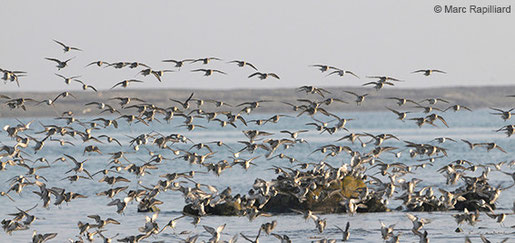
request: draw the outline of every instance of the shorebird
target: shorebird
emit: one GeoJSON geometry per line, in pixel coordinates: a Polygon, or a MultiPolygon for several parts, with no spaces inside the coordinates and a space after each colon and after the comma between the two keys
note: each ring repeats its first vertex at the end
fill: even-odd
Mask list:
{"type": "Polygon", "coordinates": [[[431,105],[433,105],[437,103],[438,101],[446,103],[449,103],[449,101],[439,98],[429,98],[419,101],[419,103],[423,102],[427,102],[431,105]]]}
{"type": "Polygon", "coordinates": [[[269,234],[274,230],[277,225],[277,221],[275,220],[271,221],[273,222],[268,222],[261,225],[261,230],[265,232],[267,235],[271,235],[269,234]]]}
{"type": "Polygon", "coordinates": [[[65,98],[69,96],[74,97],[72,98],[78,99],[75,96],[70,93],[66,91],[64,92],[63,92],[58,95],[53,99],[50,99],[39,102],[38,104],[45,103],[48,105],[53,105],[57,99],[62,98],[60,97],[65,98]]]}
{"type": "Polygon", "coordinates": [[[432,74],[433,73],[441,73],[446,74],[446,72],[434,69],[420,69],[422,70],[417,70],[411,73],[422,73],[426,76],[428,76],[432,74]]]}
{"type": "Polygon", "coordinates": [[[489,108],[495,111],[498,111],[498,113],[492,113],[490,114],[496,115],[500,115],[503,120],[505,121],[511,118],[512,114],[511,112],[515,109],[515,108],[511,108],[510,110],[506,110],[506,111],[496,108],[489,108]]]}
{"type": "Polygon", "coordinates": [[[337,68],[332,66],[321,64],[313,64],[315,65],[310,65],[310,67],[314,67],[318,68],[321,72],[325,72],[331,69],[336,69],[340,70],[337,68]]]}
{"type": "Polygon", "coordinates": [[[394,97],[389,97],[386,99],[392,99],[397,100],[397,104],[400,106],[404,105],[408,102],[416,105],[420,105],[418,103],[410,99],[394,97]]]}
{"type": "Polygon", "coordinates": [[[233,165],[239,164],[240,165],[246,170],[248,170],[250,167],[250,165],[257,165],[251,161],[255,161],[254,160],[259,158],[262,156],[258,156],[250,159],[235,159],[232,164],[233,165]]]}
{"type": "Polygon", "coordinates": [[[192,61],[191,62],[191,63],[202,62],[203,64],[207,64],[211,61],[214,60],[221,61],[222,59],[215,57],[209,57],[205,58],[202,58],[196,59],[192,61]]]}
{"type": "Polygon", "coordinates": [[[412,120],[416,121],[416,123],[418,127],[422,127],[422,125],[427,123],[428,124],[433,125],[431,126],[437,127],[434,123],[426,118],[422,117],[417,117],[415,118],[410,118],[407,120],[412,120]]]}
{"type": "Polygon", "coordinates": [[[147,102],[143,100],[136,97],[114,97],[109,99],[110,100],[118,100],[121,102],[119,103],[122,108],[127,105],[130,104],[131,101],[136,101],[144,103],[147,102]]]}
{"type": "Polygon", "coordinates": [[[417,105],[417,106],[414,107],[416,108],[420,108],[424,110],[423,112],[425,113],[429,113],[433,111],[434,110],[438,111],[442,111],[442,110],[436,107],[428,106],[417,105]]]}
{"type": "Polygon", "coordinates": [[[96,225],[95,226],[100,229],[104,227],[105,225],[110,224],[115,224],[119,225],[120,223],[120,222],[111,218],[103,219],[98,215],[88,215],[87,217],[95,220],[96,221],[96,225]]]}
{"type": "Polygon", "coordinates": [[[248,62],[240,60],[234,60],[227,63],[236,63],[239,67],[243,67],[248,66],[252,68],[257,71],[259,70],[252,64],[248,62]]]}
{"type": "Polygon", "coordinates": [[[129,68],[132,69],[142,66],[143,67],[150,68],[149,66],[143,63],[137,62],[132,62],[129,64],[129,68]]]}
{"type": "Polygon", "coordinates": [[[2,79],[6,81],[11,81],[11,82],[15,81],[18,87],[20,87],[19,80],[18,78],[21,77],[25,76],[26,72],[22,71],[11,71],[0,68],[0,72],[4,72],[3,73],[2,79]]]}
{"type": "Polygon", "coordinates": [[[473,143],[467,140],[463,139],[460,139],[467,144],[472,151],[476,146],[479,146],[479,143],[473,143]]]}
{"type": "Polygon", "coordinates": [[[80,80],[75,79],[74,81],[79,83],[82,84],[82,89],[84,90],[91,89],[95,91],[96,92],[98,92],[98,90],[94,87],[88,84],[87,84],[80,80]]]}
{"type": "Polygon", "coordinates": [[[162,77],[164,74],[165,73],[172,72],[176,72],[172,70],[150,70],[150,73],[160,82],[162,82],[162,77]]]}
{"type": "Polygon", "coordinates": [[[175,229],[176,225],[178,220],[184,217],[185,217],[185,215],[181,215],[181,216],[175,218],[171,220],[163,227],[159,233],[160,233],[166,229],[167,228],[175,229]]]}
{"type": "Polygon", "coordinates": [[[274,73],[266,73],[256,72],[248,76],[248,78],[252,78],[252,77],[256,76],[260,79],[262,79],[260,80],[266,79],[270,76],[271,77],[273,77],[277,79],[280,79],[278,75],[274,73]]]}
{"type": "Polygon", "coordinates": [[[257,235],[254,239],[251,239],[247,236],[242,233],[239,234],[246,240],[252,243],[259,243],[259,237],[261,233],[261,228],[260,228],[257,235]]]}
{"type": "Polygon", "coordinates": [[[367,76],[367,78],[379,79],[378,83],[379,82],[383,82],[392,81],[402,82],[402,80],[399,80],[399,79],[388,76],[367,76]]]}
{"type": "Polygon", "coordinates": [[[449,107],[443,110],[443,112],[445,112],[450,109],[454,109],[452,110],[456,112],[458,111],[462,109],[462,108],[469,111],[473,111],[471,109],[465,106],[462,106],[457,104],[455,105],[449,106],[449,107]]]}
{"type": "Polygon", "coordinates": [[[205,102],[214,104],[216,107],[220,107],[226,105],[224,106],[232,107],[232,105],[227,103],[223,101],[221,101],[210,99],[206,99],[205,102]]]}
{"type": "Polygon", "coordinates": [[[125,67],[131,64],[130,62],[116,62],[114,63],[109,64],[105,67],[114,67],[116,69],[120,69],[125,67]]]}
{"type": "Polygon", "coordinates": [[[292,242],[289,237],[289,236],[285,234],[284,235],[274,234],[276,233],[272,233],[270,234],[282,242],[279,243],[292,243],[292,242]]]}
{"type": "Polygon", "coordinates": [[[80,76],[76,76],[66,77],[62,75],[56,73],[55,75],[64,79],[64,81],[66,84],[70,84],[72,80],[76,79],[77,78],[82,77],[80,76]]]}
{"type": "Polygon", "coordinates": [[[448,140],[450,141],[457,142],[457,141],[451,138],[447,137],[438,137],[432,140],[433,141],[437,141],[439,143],[444,143],[448,140]]]}
{"type": "Polygon", "coordinates": [[[336,68],[333,69],[338,69],[332,72],[327,75],[328,76],[335,74],[336,74],[341,77],[345,76],[345,74],[349,74],[359,79],[359,76],[358,76],[354,73],[352,71],[344,70],[336,68]]]}
{"type": "Polygon", "coordinates": [[[221,236],[221,232],[222,232],[226,225],[227,224],[225,224],[218,226],[215,230],[214,228],[204,225],[203,224],[203,228],[212,236],[209,240],[211,242],[217,242],[219,241],[221,236]]]}
{"type": "Polygon", "coordinates": [[[502,152],[507,153],[504,149],[496,144],[497,143],[492,142],[490,143],[478,143],[477,146],[482,146],[486,147],[488,152],[493,149],[497,149],[501,151],[502,152]]]}
{"type": "Polygon", "coordinates": [[[68,46],[61,42],[56,40],[53,41],[55,42],[63,47],[63,50],[65,53],[72,50],[82,51],[81,49],[74,47],[68,46]]]}
{"type": "Polygon", "coordinates": [[[383,239],[386,240],[391,236],[393,235],[393,231],[395,226],[395,224],[390,225],[387,227],[383,222],[379,222],[381,223],[381,230],[380,228],[381,234],[383,239]]]}
{"type": "Polygon", "coordinates": [[[399,141],[399,140],[395,135],[391,134],[384,134],[374,135],[369,133],[365,133],[363,134],[372,138],[369,142],[366,143],[368,144],[373,142],[375,146],[379,146],[386,140],[391,139],[395,139],[399,141]]]}
{"type": "Polygon", "coordinates": [[[327,225],[327,222],[325,218],[324,219],[318,216],[314,215],[312,215],[311,218],[315,224],[316,228],[317,229],[319,233],[323,233],[327,225]]]}
{"type": "Polygon", "coordinates": [[[349,91],[344,91],[344,92],[355,96],[356,98],[355,103],[356,101],[357,106],[361,105],[364,101],[367,95],[368,97],[368,94],[359,95],[353,92],[349,91]]]}
{"type": "MultiPolygon", "coordinates": [[[[108,198],[112,198],[122,191],[126,190],[128,187],[129,186],[125,186],[123,187],[119,187],[108,189],[108,190],[96,193],[97,196],[107,196],[108,198]]],[[[95,175],[94,173],[93,176],[95,175]]]]}
{"type": "Polygon", "coordinates": [[[98,60],[100,61],[94,61],[85,66],[86,67],[93,65],[98,65],[96,66],[100,67],[105,64],[105,65],[109,66],[111,64],[109,63],[104,61],[98,60]]]}
{"type": "Polygon", "coordinates": [[[496,220],[497,223],[502,224],[503,222],[506,218],[507,214],[505,213],[501,213],[497,214],[493,213],[487,213],[489,212],[485,213],[491,218],[495,220],[496,220]]]}
{"type": "Polygon", "coordinates": [[[297,138],[300,133],[304,133],[309,131],[307,130],[303,130],[293,131],[283,130],[281,131],[280,132],[280,133],[284,133],[289,134],[291,138],[296,139],[297,139],[297,138]]]}
{"type": "Polygon", "coordinates": [[[350,236],[349,227],[350,229],[350,222],[347,222],[345,229],[346,230],[344,230],[336,225],[334,226],[336,227],[341,231],[343,235],[342,236],[342,241],[348,241],[348,240],[350,236]]]}
{"type": "Polygon", "coordinates": [[[269,118],[264,121],[264,124],[269,123],[267,122],[277,123],[281,117],[288,117],[292,118],[292,116],[287,115],[283,115],[280,114],[276,115],[275,115],[269,118]]]}
{"type": "Polygon", "coordinates": [[[107,206],[117,206],[117,211],[115,211],[119,214],[123,214],[123,212],[126,207],[128,202],[130,202],[131,198],[129,197],[125,197],[123,200],[123,201],[119,199],[116,199],[107,204],[107,206]]]}
{"type": "Polygon", "coordinates": [[[435,120],[438,119],[447,127],[449,127],[447,123],[443,117],[434,113],[433,113],[429,115],[424,118],[428,120],[428,122],[429,120],[431,124],[434,123],[435,120]]]}
{"type": "Polygon", "coordinates": [[[195,93],[191,93],[191,95],[183,102],[176,99],[168,99],[175,102],[181,104],[184,109],[188,109],[189,107],[189,103],[191,100],[194,94],[195,93]]]}
{"type": "Polygon", "coordinates": [[[496,132],[499,132],[504,131],[508,137],[510,137],[515,134],[515,125],[506,125],[506,126],[499,128],[501,129],[496,130],[496,132]]]}
{"type": "Polygon", "coordinates": [[[66,174],[73,171],[77,174],[78,173],[83,172],[87,174],[89,178],[93,179],[90,173],[85,169],[84,168],[84,164],[87,160],[87,159],[80,162],[79,162],[73,157],[69,155],[65,154],[63,155],[65,156],[71,160],[75,165],[75,167],[71,169],[64,173],[66,174]]]}
{"type": "Polygon", "coordinates": [[[114,88],[120,85],[124,88],[127,88],[130,82],[131,83],[143,83],[143,81],[139,80],[132,79],[128,80],[124,80],[115,84],[111,89],[115,89],[114,88]]]}
{"type": "Polygon", "coordinates": [[[195,60],[191,59],[187,59],[179,60],[170,59],[168,60],[164,60],[161,62],[171,62],[176,64],[173,66],[180,69],[182,66],[183,68],[184,63],[187,62],[191,62],[195,60]]]}
{"type": "Polygon", "coordinates": [[[219,70],[213,69],[196,69],[191,71],[192,72],[204,72],[204,76],[210,76],[214,73],[218,73],[226,75],[227,73],[224,72],[219,70]]]}
{"type": "Polygon", "coordinates": [[[37,231],[34,231],[32,237],[32,243],[43,243],[52,239],[56,237],[57,235],[57,233],[50,233],[42,234],[38,234],[37,231]]]}
{"type": "Polygon", "coordinates": [[[426,219],[420,218],[409,213],[406,213],[406,216],[412,221],[413,225],[413,230],[418,231],[426,224],[432,222],[426,219]]]}
{"type": "Polygon", "coordinates": [[[330,94],[332,93],[330,92],[325,89],[321,88],[317,88],[313,86],[301,86],[295,91],[300,92],[305,92],[308,94],[318,94],[322,97],[325,97],[323,93],[330,94]]]}
{"type": "Polygon", "coordinates": [[[403,121],[404,121],[404,119],[408,116],[406,115],[412,112],[406,111],[408,112],[403,112],[397,111],[388,107],[385,108],[391,111],[397,115],[399,117],[396,119],[403,121]]]}
{"type": "Polygon", "coordinates": [[[57,63],[57,66],[55,66],[59,69],[57,70],[61,70],[61,69],[66,67],[67,66],[69,61],[75,58],[76,57],[71,58],[66,60],[67,61],[62,61],[55,58],[44,58],[47,60],[52,61],[57,63]]]}
{"type": "Polygon", "coordinates": [[[362,86],[373,85],[376,90],[377,91],[378,91],[383,88],[385,84],[392,86],[394,86],[394,84],[390,82],[386,81],[378,81],[376,82],[369,82],[362,85],[362,86]]]}

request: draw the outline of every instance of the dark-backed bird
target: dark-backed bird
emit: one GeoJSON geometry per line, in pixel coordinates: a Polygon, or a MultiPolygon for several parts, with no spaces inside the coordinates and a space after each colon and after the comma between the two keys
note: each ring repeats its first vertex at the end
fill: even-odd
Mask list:
{"type": "Polygon", "coordinates": [[[432,74],[433,73],[441,73],[446,74],[446,72],[440,70],[432,69],[420,69],[422,70],[417,70],[411,73],[422,73],[426,76],[428,76],[432,74]]]}
{"type": "Polygon", "coordinates": [[[256,76],[260,79],[262,79],[260,80],[266,79],[270,76],[271,77],[273,77],[277,79],[281,79],[280,78],[277,74],[273,73],[266,73],[256,72],[248,76],[248,78],[252,78],[252,77],[256,76]]]}
{"type": "Polygon", "coordinates": [[[82,51],[81,49],[74,47],[69,46],[64,44],[65,43],[59,42],[61,41],[54,40],[54,42],[55,42],[62,46],[65,53],[66,52],[73,50],[82,51]]]}

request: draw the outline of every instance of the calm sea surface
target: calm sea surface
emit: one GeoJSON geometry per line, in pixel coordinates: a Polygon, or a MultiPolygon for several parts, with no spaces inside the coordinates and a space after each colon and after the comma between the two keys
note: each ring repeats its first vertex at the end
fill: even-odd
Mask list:
{"type": "MultiPolygon", "coordinates": [[[[451,128],[446,128],[438,122],[439,128],[426,125],[419,129],[413,122],[400,122],[392,112],[381,112],[339,113],[340,117],[356,119],[347,123],[346,127],[354,132],[366,132],[374,134],[392,133],[402,141],[388,140],[382,145],[405,149],[403,140],[418,143],[428,143],[436,137],[450,137],[460,142],[447,142],[441,146],[448,148],[448,157],[436,160],[432,166],[416,170],[414,175],[406,175],[406,180],[415,177],[423,179],[417,188],[429,186],[451,190],[463,185],[463,180],[453,186],[446,185],[444,176],[435,171],[455,159],[464,159],[480,164],[514,160],[515,156],[515,140],[495,131],[502,126],[515,123],[513,119],[506,122],[484,110],[442,113],[451,128]],[[504,153],[498,150],[487,151],[483,148],[470,149],[458,139],[465,139],[475,142],[495,142],[509,153],[504,153]]],[[[105,168],[109,161],[109,152],[128,151],[127,158],[133,163],[140,165],[151,158],[145,147],[168,158],[176,158],[170,151],[159,151],[156,146],[149,145],[143,146],[136,152],[129,147],[130,138],[153,131],[163,134],[181,133],[196,143],[205,143],[221,140],[237,151],[244,147],[238,141],[248,140],[240,130],[255,129],[274,133],[273,138],[287,137],[280,130],[291,130],[310,129],[310,132],[299,135],[310,143],[299,144],[283,152],[303,162],[319,162],[322,158],[320,153],[310,153],[322,145],[334,143],[350,146],[354,149],[364,152],[370,151],[373,146],[362,147],[348,142],[334,142],[349,133],[342,131],[332,135],[326,133],[320,134],[304,124],[312,121],[309,117],[303,116],[299,118],[282,117],[278,124],[270,123],[263,126],[250,125],[246,127],[238,122],[238,129],[230,126],[222,128],[215,122],[208,123],[202,118],[197,118],[193,123],[208,127],[188,131],[183,127],[178,127],[184,119],[178,116],[169,124],[165,122],[153,122],[150,127],[139,124],[128,125],[121,121],[118,129],[108,128],[91,132],[96,137],[103,134],[119,139],[123,146],[114,143],[99,145],[103,155],[93,153],[83,156],[83,148],[92,142],[84,143],[78,139],[71,139],[75,146],[67,145],[62,147],[56,142],[47,141],[43,149],[35,155],[32,148],[27,148],[25,158],[45,157],[51,162],[65,153],[74,156],[79,160],[86,159],[85,168],[92,173],[105,168]]],[[[42,201],[31,191],[38,191],[37,186],[27,186],[20,195],[10,192],[16,203],[0,196],[0,218],[11,219],[8,214],[17,212],[16,206],[22,209],[27,209],[39,204],[29,212],[38,218],[28,230],[14,232],[11,236],[0,232],[0,242],[30,242],[34,229],[39,233],[59,233],[53,242],[65,242],[69,239],[76,239],[79,232],[77,225],[78,221],[94,223],[87,215],[97,214],[105,218],[109,217],[120,221],[122,225],[108,225],[103,235],[112,236],[119,234],[115,239],[138,234],[138,227],[144,226],[145,218],[152,213],[137,213],[137,202],[131,203],[125,210],[125,215],[117,215],[115,206],[106,206],[112,199],[94,194],[111,188],[105,183],[98,183],[100,175],[95,176],[95,181],[87,180],[71,183],[63,178],[74,173],[64,174],[74,166],[69,162],[58,162],[37,172],[46,178],[48,187],[60,187],[89,197],[84,199],[76,199],[58,206],[53,205],[54,196],[48,209],[42,208],[42,201]]],[[[316,238],[341,239],[341,233],[334,225],[342,227],[349,221],[351,234],[349,242],[380,242],[380,220],[388,225],[395,224],[395,232],[402,232],[401,242],[418,242],[418,237],[411,232],[412,225],[403,212],[396,211],[387,213],[331,214],[321,216],[327,219],[328,226],[322,234],[318,233],[313,222],[304,220],[301,215],[289,214],[260,217],[251,222],[245,217],[204,216],[198,226],[192,225],[189,217],[179,220],[175,230],[167,229],[162,234],[148,238],[143,242],[178,242],[187,235],[176,235],[183,231],[191,231],[191,235],[200,234],[199,242],[211,238],[201,225],[216,226],[227,223],[222,235],[222,240],[229,240],[234,234],[256,235],[260,225],[277,219],[278,225],[274,232],[278,234],[286,234],[295,242],[310,242],[316,238]]],[[[423,228],[428,231],[431,242],[463,242],[466,234],[475,242],[481,242],[478,234],[484,234],[494,243],[508,237],[515,243],[515,215],[508,215],[502,225],[482,213],[476,226],[462,225],[463,233],[454,233],[457,225],[452,215],[459,212],[445,212],[417,213],[413,214],[433,221],[423,228]]],[[[230,185],[234,194],[239,193],[246,194],[257,177],[267,180],[275,178],[272,166],[292,166],[288,161],[278,159],[266,160],[261,149],[252,154],[241,153],[241,159],[262,155],[248,171],[238,166],[226,169],[219,178],[212,174],[196,174],[194,181],[214,185],[221,191],[230,185]]],[[[129,185],[129,190],[138,188],[137,181],[149,187],[159,180],[158,176],[166,173],[195,171],[207,171],[202,166],[189,164],[181,159],[163,161],[157,170],[151,170],[149,174],[139,178],[125,171],[121,174],[132,182],[118,183],[114,186],[129,185]]],[[[163,202],[157,222],[163,227],[171,219],[180,216],[185,203],[181,193],[176,191],[165,191],[155,197],[163,202]]],[[[501,193],[496,212],[512,212],[512,205],[515,199],[515,186],[501,193]]],[[[23,167],[10,166],[4,171],[0,171],[1,191],[7,191],[9,187],[8,179],[27,172],[23,167]]],[[[508,186],[514,183],[509,176],[493,170],[489,175],[490,184],[508,186]]],[[[421,163],[410,158],[407,149],[399,159],[388,153],[381,155],[382,161],[412,164],[421,163]]],[[[214,162],[231,157],[231,151],[211,145],[216,152],[208,162],[214,162]]],[[[349,162],[350,157],[346,154],[325,160],[336,166],[349,162]]],[[[0,140],[3,144],[11,146],[17,143],[1,131],[0,140]]],[[[268,118],[274,114],[254,114],[246,116],[247,120],[268,118]]],[[[34,122],[27,134],[31,135],[43,129],[38,122],[34,122]]],[[[275,237],[262,234],[259,242],[280,242],[275,237]]],[[[61,121],[46,118],[37,120],[44,124],[66,124],[61,121]]],[[[14,119],[0,119],[0,126],[18,124],[14,119]]],[[[400,205],[400,201],[392,198],[388,207],[393,209],[400,205]]],[[[175,148],[189,149],[192,144],[174,145],[175,148]]],[[[501,170],[511,173],[515,168],[504,165],[501,170]]],[[[123,198],[126,192],[122,192],[114,198],[123,198]]],[[[467,173],[476,176],[482,173],[481,169],[474,173],[467,173]]],[[[196,153],[203,154],[209,152],[204,149],[196,153]]],[[[88,121],[94,118],[80,118],[81,121],[88,121]]],[[[36,134],[36,138],[42,138],[44,134],[36,134]]],[[[330,118],[317,117],[327,122],[330,118]]],[[[375,173],[378,168],[374,168],[369,173],[375,173]]],[[[238,242],[246,242],[241,236],[238,242]]],[[[22,119],[26,123],[32,119],[22,119]]],[[[394,197],[403,193],[398,191],[394,197]]]]}

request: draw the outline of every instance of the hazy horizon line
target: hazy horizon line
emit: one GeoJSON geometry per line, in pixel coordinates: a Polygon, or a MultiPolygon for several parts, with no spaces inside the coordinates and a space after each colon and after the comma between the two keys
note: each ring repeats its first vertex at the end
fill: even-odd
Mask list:
{"type": "MultiPolygon", "coordinates": [[[[185,88],[181,87],[175,88],[148,88],[148,87],[125,89],[98,89],[98,93],[117,92],[145,91],[160,91],[185,90],[189,91],[193,90],[202,91],[216,91],[221,90],[225,91],[244,90],[281,90],[296,89],[302,86],[284,86],[286,87],[281,87],[263,88],[259,87],[257,88],[253,87],[243,88],[245,87],[231,88],[225,88],[221,87],[211,88],[185,88]]],[[[507,85],[488,84],[484,85],[453,85],[445,86],[423,87],[386,87],[381,90],[432,90],[441,89],[472,88],[492,88],[511,87],[515,87],[515,84],[507,85]]],[[[1,93],[48,93],[68,91],[69,92],[93,92],[91,91],[85,91],[81,89],[75,89],[71,90],[67,89],[49,90],[43,91],[33,90],[29,90],[20,88],[20,91],[15,91],[11,90],[0,92],[1,93]]],[[[330,88],[339,88],[362,89],[371,89],[370,87],[360,86],[336,86],[330,85],[328,86],[322,85],[320,86],[315,86],[314,87],[327,89],[330,88]]],[[[305,85],[308,86],[312,86],[314,85],[305,85]]]]}

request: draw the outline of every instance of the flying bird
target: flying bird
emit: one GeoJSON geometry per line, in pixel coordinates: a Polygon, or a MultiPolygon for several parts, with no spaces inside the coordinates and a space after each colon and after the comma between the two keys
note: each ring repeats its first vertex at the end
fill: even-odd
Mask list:
{"type": "Polygon", "coordinates": [[[439,73],[446,74],[446,72],[440,70],[432,69],[420,69],[422,70],[418,70],[411,73],[423,73],[423,75],[428,76],[432,74],[433,73],[439,73]]]}
{"type": "Polygon", "coordinates": [[[220,73],[225,75],[228,74],[224,72],[219,70],[211,69],[196,69],[191,71],[192,72],[204,72],[204,76],[210,76],[214,73],[220,73]]]}
{"type": "Polygon", "coordinates": [[[65,53],[66,52],[73,50],[82,51],[81,49],[74,47],[69,46],[64,44],[65,43],[59,42],[61,41],[54,40],[54,42],[55,42],[62,46],[65,53]]]}
{"type": "Polygon", "coordinates": [[[94,90],[96,92],[98,92],[98,90],[94,87],[88,84],[87,84],[80,80],[75,79],[74,81],[82,84],[82,88],[83,90],[87,90],[88,88],[94,90]]]}
{"type": "Polygon", "coordinates": [[[179,68],[179,70],[182,66],[183,68],[183,66],[185,62],[192,62],[195,60],[193,59],[187,59],[179,60],[169,59],[167,60],[162,60],[162,62],[165,62],[170,63],[170,62],[175,64],[174,67],[179,68]]]}
{"type": "Polygon", "coordinates": [[[74,58],[67,59],[66,61],[62,61],[55,58],[44,58],[47,60],[52,61],[57,63],[56,67],[59,69],[57,70],[59,70],[66,67],[67,65],[68,67],[68,62],[76,57],[72,57],[74,58]]]}
{"type": "Polygon", "coordinates": [[[63,79],[64,79],[64,81],[66,84],[70,84],[72,80],[76,79],[82,76],[76,76],[66,77],[62,75],[55,73],[55,75],[63,79]]]}
{"type": "Polygon", "coordinates": [[[252,77],[256,76],[260,79],[262,79],[260,80],[266,79],[270,76],[271,77],[273,77],[277,79],[281,79],[280,78],[277,74],[273,73],[266,73],[256,72],[248,76],[248,78],[252,78],[252,77]]]}
{"type": "Polygon", "coordinates": [[[333,69],[337,69],[336,70],[332,72],[327,75],[328,76],[335,74],[339,75],[341,77],[345,76],[345,74],[349,74],[353,76],[354,76],[359,79],[359,76],[358,76],[354,73],[352,71],[344,70],[336,68],[333,69]]]}
{"type": "Polygon", "coordinates": [[[127,88],[130,82],[131,83],[143,83],[143,81],[139,80],[132,79],[130,80],[124,80],[114,85],[111,89],[113,89],[118,86],[120,85],[124,88],[127,88]]]}
{"type": "Polygon", "coordinates": [[[234,60],[227,63],[236,63],[239,67],[243,67],[248,66],[252,68],[257,71],[259,70],[252,64],[248,62],[240,60],[234,60]]]}
{"type": "Polygon", "coordinates": [[[192,61],[191,62],[191,63],[202,62],[204,64],[208,64],[210,61],[215,60],[221,61],[221,59],[216,57],[208,57],[206,58],[202,58],[196,59],[192,61]]]}

